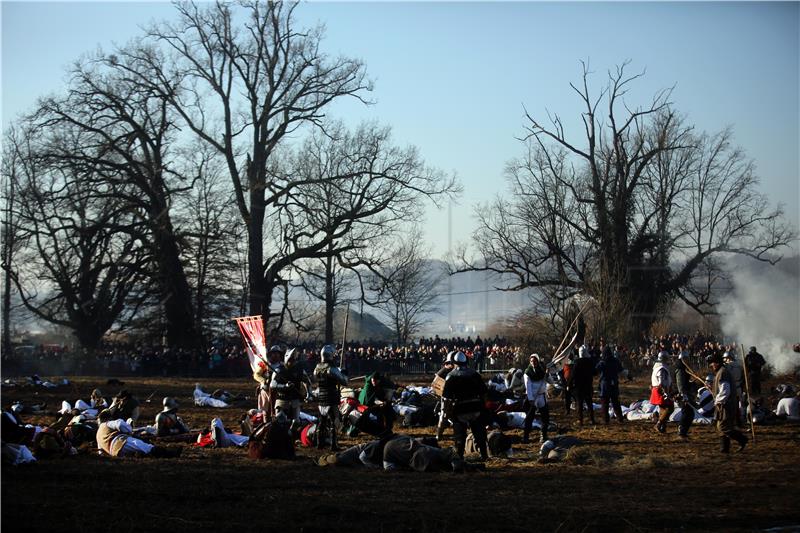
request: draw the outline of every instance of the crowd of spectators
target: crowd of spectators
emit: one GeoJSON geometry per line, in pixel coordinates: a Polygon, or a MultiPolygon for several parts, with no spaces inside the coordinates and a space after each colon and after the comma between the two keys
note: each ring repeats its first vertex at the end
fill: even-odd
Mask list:
{"type": "MultiPolygon", "coordinates": [[[[190,349],[117,342],[104,342],[93,352],[74,351],[53,345],[30,346],[24,351],[3,355],[3,364],[8,371],[20,366],[35,366],[37,372],[54,373],[64,373],[109,375],[174,376],[207,376],[230,377],[246,375],[250,373],[247,355],[240,338],[215,338],[207,349],[190,349]]],[[[343,355],[344,368],[367,367],[369,362],[389,362],[402,371],[417,372],[436,371],[449,350],[460,350],[467,354],[475,367],[486,370],[507,368],[519,354],[520,350],[510,345],[507,340],[497,337],[485,340],[480,337],[465,337],[442,338],[422,338],[405,346],[399,346],[390,342],[367,340],[348,342],[343,355]]],[[[311,369],[318,361],[321,342],[289,343],[280,343],[295,349],[299,359],[311,369]]]]}

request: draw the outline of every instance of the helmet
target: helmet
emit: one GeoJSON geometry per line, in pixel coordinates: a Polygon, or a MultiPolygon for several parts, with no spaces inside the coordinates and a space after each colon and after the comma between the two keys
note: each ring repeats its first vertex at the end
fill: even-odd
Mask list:
{"type": "Polygon", "coordinates": [[[705,382],[708,383],[713,383],[714,379],[714,375],[712,374],[708,374],[705,379],[705,382]]]}
{"type": "Polygon", "coordinates": [[[333,345],[327,344],[321,348],[320,352],[320,356],[322,361],[332,361],[333,358],[336,352],[336,348],[333,345]]]}
{"type": "Polygon", "coordinates": [[[461,366],[467,364],[467,358],[466,356],[463,352],[459,351],[453,355],[453,362],[457,365],[461,366]]]}
{"type": "Polygon", "coordinates": [[[735,353],[731,351],[726,351],[723,355],[723,360],[727,360],[734,361],[735,359],[735,353]]]}
{"type": "Polygon", "coordinates": [[[163,404],[164,410],[169,410],[174,409],[178,407],[178,403],[176,399],[172,397],[164,397],[162,402],[163,404]]]}
{"type": "Polygon", "coordinates": [[[751,346],[749,349],[750,352],[756,352],[757,350],[756,346],[751,346]]]}
{"type": "Polygon", "coordinates": [[[582,345],[579,349],[579,358],[586,358],[590,357],[590,353],[587,346],[586,345],[582,345]]]}
{"type": "Polygon", "coordinates": [[[539,452],[540,456],[544,457],[548,455],[550,451],[554,449],[556,447],[554,442],[551,440],[547,440],[541,445],[540,450],[539,452]]]}
{"type": "Polygon", "coordinates": [[[455,351],[452,351],[448,352],[444,360],[444,363],[454,363],[454,357],[456,353],[455,351]]]}
{"type": "Polygon", "coordinates": [[[287,364],[292,363],[296,360],[294,353],[295,349],[294,348],[289,350],[284,354],[284,364],[287,364]]]}
{"type": "Polygon", "coordinates": [[[284,354],[284,350],[280,347],[282,346],[275,344],[277,345],[273,345],[269,348],[268,353],[279,353],[284,354]]]}
{"type": "Polygon", "coordinates": [[[534,353],[530,355],[530,360],[533,361],[534,359],[538,362],[540,362],[540,357],[538,354],[534,353]]]}

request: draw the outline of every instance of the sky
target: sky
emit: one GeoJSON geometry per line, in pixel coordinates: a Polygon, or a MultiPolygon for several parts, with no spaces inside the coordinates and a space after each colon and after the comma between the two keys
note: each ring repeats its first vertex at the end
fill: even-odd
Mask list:
{"type": "MultiPolygon", "coordinates": [[[[460,178],[465,192],[451,210],[452,225],[448,225],[448,207],[430,209],[424,231],[436,257],[444,256],[450,243],[467,241],[475,227],[474,206],[505,192],[504,167],[509,160],[522,154],[525,109],[538,118],[552,111],[566,118],[569,135],[575,135],[580,102],[568,85],[581,79],[581,59],[590,63],[592,85],[598,91],[607,80],[607,71],[630,59],[630,72],[646,71],[646,75],[631,89],[631,102],[643,104],[660,89],[675,86],[671,101],[699,131],[715,132],[731,125],[737,142],[756,163],[763,190],[773,203],[784,202],[790,221],[798,227],[800,198],[800,81],[800,3],[733,2],[691,3],[579,2],[314,2],[301,4],[295,13],[301,25],[326,24],[324,51],[363,59],[376,88],[369,97],[376,103],[368,108],[354,101],[333,105],[328,115],[354,125],[365,119],[392,126],[396,143],[416,145],[428,163],[460,178]]],[[[4,130],[14,117],[32,107],[38,97],[64,88],[64,66],[100,45],[106,50],[134,38],[147,21],[174,17],[172,5],[162,2],[2,2],[2,121],[4,130]]]]}

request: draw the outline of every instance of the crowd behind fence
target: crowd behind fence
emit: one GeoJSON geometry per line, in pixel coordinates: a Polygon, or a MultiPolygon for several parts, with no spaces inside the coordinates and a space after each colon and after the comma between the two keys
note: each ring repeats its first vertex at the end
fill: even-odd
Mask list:
{"type": "MultiPolygon", "coordinates": [[[[52,345],[18,347],[10,353],[2,354],[2,376],[9,377],[37,374],[46,376],[87,375],[108,376],[244,377],[251,375],[248,360],[240,339],[216,339],[207,350],[172,349],[163,347],[147,347],[116,343],[105,343],[92,353],[72,351],[52,345]]],[[[397,346],[387,342],[359,341],[348,343],[338,360],[351,376],[365,375],[376,371],[397,375],[428,374],[437,371],[449,350],[460,350],[467,355],[472,367],[485,372],[499,372],[525,363],[527,356],[522,349],[503,338],[484,339],[478,338],[422,338],[406,346],[397,346]]],[[[643,336],[632,350],[621,344],[614,345],[616,355],[632,375],[648,371],[660,350],[666,350],[674,355],[684,353],[690,365],[697,369],[704,367],[705,356],[715,351],[724,351],[725,347],[712,336],[697,334],[689,336],[673,334],[655,338],[643,336]]],[[[318,361],[319,343],[292,344],[300,360],[311,370],[318,361]]],[[[585,341],[591,352],[598,355],[607,341],[601,338],[585,341]]]]}

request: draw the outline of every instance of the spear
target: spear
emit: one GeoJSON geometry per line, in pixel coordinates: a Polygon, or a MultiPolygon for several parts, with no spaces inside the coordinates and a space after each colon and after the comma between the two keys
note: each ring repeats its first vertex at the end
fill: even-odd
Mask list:
{"type": "Polygon", "coordinates": [[[748,375],[745,353],[743,344],[740,344],[740,347],[742,356],[743,370],[745,379],[745,383],[748,402],[748,410],[750,413],[750,419],[751,429],[753,437],[753,442],[754,446],[756,443],[755,426],[753,418],[753,414],[751,398],[748,375]]]}
{"type": "Polygon", "coordinates": [[[347,336],[347,332],[349,320],[349,303],[348,303],[345,316],[343,332],[342,345],[340,355],[340,368],[344,368],[345,347],[346,343],[347,336]]]}
{"type": "MultiPolygon", "coordinates": [[[[587,300],[581,307],[567,330],[565,335],[562,340],[555,352],[552,362],[555,364],[560,358],[562,354],[562,348],[570,333],[572,329],[575,325],[582,313],[591,300],[587,300]]],[[[563,350],[565,351],[570,347],[569,345],[563,350]]]]}

